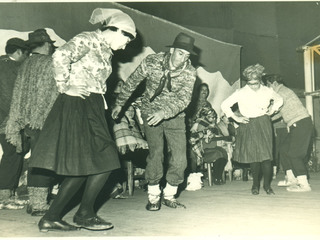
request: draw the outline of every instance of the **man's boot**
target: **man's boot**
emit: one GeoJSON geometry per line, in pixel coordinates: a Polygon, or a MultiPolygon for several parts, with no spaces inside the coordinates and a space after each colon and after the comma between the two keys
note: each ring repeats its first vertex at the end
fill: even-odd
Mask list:
{"type": "Polygon", "coordinates": [[[146,206],[146,209],[149,211],[156,211],[160,210],[161,202],[160,196],[161,192],[159,185],[160,184],[155,184],[157,185],[148,185],[148,202],[146,206]]]}
{"type": "Polygon", "coordinates": [[[173,186],[168,183],[167,182],[166,186],[163,191],[163,199],[162,204],[167,206],[171,208],[185,208],[187,207],[176,200],[175,196],[177,192],[178,186],[173,186]]]}
{"type": "Polygon", "coordinates": [[[0,209],[8,209],[15,210],[24,208],[24,204],[19,204],[21,203],[15,202],[15,201],[12,195],[12,191],[9,189],[0,189],[0,209]]]}
{"type": "Polygon", "coordinates": [[[28,187],[29,199],[29,203],[27,207],[27,213],[30,214],[32,215],[30,216],[42,216],[48,211],[49,207],[48,200],[47,201],[49,188],[47,187],[28,187]]]}

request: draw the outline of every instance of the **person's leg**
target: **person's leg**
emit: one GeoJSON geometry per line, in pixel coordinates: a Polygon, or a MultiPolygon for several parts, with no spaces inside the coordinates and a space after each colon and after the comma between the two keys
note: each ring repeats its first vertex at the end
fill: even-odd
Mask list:
{"type": "Polygon", "coordinates": [[[267,194],[274,194],[274,193],[270,185],[271,185],[272,175],[272,165],[270,160],[266,160],[261,163],[261,166],[264,180],[263,187],[267,194]]]}
{"type": "Polygon", "coordinates": [[[227,159],[224,158],[220,158],[216,160],[213,165],[213,170],[214,184],[219,185],[225,184],[224,183],[222,179],[222,175],[224,171],[224,169],[227,163],[227,159]]]}
{"type": "Polygon", "coordinates": [[[166,175],[167,184],[163,191],[164,194],[163,199],[163,203],[167,206],[174,208],[181,207],[185,207],[184,205],[175,200],[175,196],[177,192],[178,187],[184,180],[184,176],[185,170],[187,166],[186,147],[185,121],[184,118],[177,118],[179,117],[169,120],[164,123],[164,130],[169,149],[171,150],[171,154],[168,160],[168,167],[166,175]]]}
{"type": "Polygon", "coordinates": [[[107,181],[109,177],[111,172],[107,172],[88,176],[80,206],[73,219],[73,220],[77,225],[90,230],[105,230],[109,229],[113,227],[112,223],[106,222],[102,218],[98,217],[94,210],[94,205],[96,201],[97,197],[104,185],[107,181]]]}
{"type": "Polygon", "coordinates": [[[70,201],[74,195],[78,192],[80,188],[87,178],[86,176],[82,177],[72,177],[66,176],[62,182],[60,188],[56,197],[53,201],[48,210],[45,214],[40,220],[38,224],[40,231],[44,231],[44,232],[53,230],[68,231],[78,230],[78,228],[71,225],[63,221],[62,220],[62,215],[63,211],[66,206],[70,201]]]}
{"type": "Polygon", "coordinates": [[[145,208],[150,211],[155,211],[159,210],[161,205],[160,200],[160,196],[161,192],[159,184],[160,181],[163,176],[164,149],[164,147],[163,123],[154,127],[148,125],[147,121],[145,116],[143,116],[144,123],[144,127],[146,139],[148,143],[149,149],[149,153],[146,160],[147,163],[145,173],[145,178],[148,183],[148,202],[145,208]]]}
{"type": "MultiPolygon", "coordinates": [[[[28,214],[31,214],[31,216],[41,216],[45,214],[49,207],[48,201],[49,193],[52,187],[55,178],[55,174],[51,171],[45,169],[37,168],[30,168],[29,166],[27,173],[27,186],[29,198],[29,203],[26,210],[28,214]]],[[[29,142],[31,150],[31,155],[39,136],[40,130],[34,130],[27,126],[24,131],[25,137],[29,142]]],[[[31,157],[32,159],[32,154],[31,157]]]]}
{"type": "Polygon", "coordinates": [[[112,172],[104,172],[106,173],[97,174],[88,176],[85,186],[85,188],[82,199],[80,205],[80,206],[76,214],[77,215],[86,218],[90,218],[96,216],[96,214],[94,210],[94,205],[98,195],[100,192],[102,188],[107,181],[111,173],[112,172]]]}
{"type": "Polygon", "coordinates": [[[11,209],[20,209],[24,207],[24,204],[21,204],[13,198],[14,192],[17,187],[23,164],[23,158],[22,154],[17,153],[15,147],[11,144],[6,141],[4,134],[0,134],[0,143],[2,148],[3,154],[1,159],[0,168],[0,202],[4,203],[4,208],[11,209]]]}
{"type": "Polygon", "coordinates": [[[297,185],[288,186],[287,191],[293,191],[304,192],[311,191],[311,188],[308,182],[307,177],[308,173],[307,168],[305,162],[306,157],[308,154],[310,144],[312,136],[313,129],[313,125],[311,119],[312,118],[307,118],[301,120],[297,122],[295,126],[290,127],[290,133],[291,137],[290,146],[290,152],[287,154],[290,156],[290,160],[292,165],[292,170],[297,179],[297,185]]]}
{"type": "Polygon", "coordinates": [[[252,162],[254,163],[250,163],[250,167],[252,175],[253,181],[252,189],[251,190],[253,195],[258,195],[259,193],[260,185],[260,181],[261,163],[259,162],[252,162]]]}

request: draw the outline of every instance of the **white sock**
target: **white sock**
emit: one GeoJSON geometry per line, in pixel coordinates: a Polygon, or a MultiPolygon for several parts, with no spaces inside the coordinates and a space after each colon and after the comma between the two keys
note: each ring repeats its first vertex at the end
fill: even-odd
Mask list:
{"type": "Polygon", "coordinates": [[[177,193],[178,186],[173,186],[168,183],[167,182],[166,186],[163,191],[164,195],[164,198],[169,200],[173,199],[175,194],[177,193]]]}
{"type": "Polygon", "coordinates": [[[299,175],[301,176],[297,176],[298,183],[303,186],[308,186],[309,185],[308,180],[306,175],[299,175]]]}
{"type": "Polygon", "coordinates": [[[161,191],[159,187],[159,184],[155,185],[148,185],[148,198],[151,203],[156,203],[160,198],[161,191]]]}
{"type": "Polygon", "coordinates": [[[292,170],[290,169],[291,170],[286,170],[286,175],[289,181],[292,180],[293,180],[297,177],[295,177],[292,170]]]}

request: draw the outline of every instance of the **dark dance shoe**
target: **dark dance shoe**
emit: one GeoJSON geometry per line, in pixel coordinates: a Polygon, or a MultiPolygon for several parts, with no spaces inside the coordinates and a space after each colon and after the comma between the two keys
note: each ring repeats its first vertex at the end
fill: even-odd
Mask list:
{"type": "Polygon", "coordinates": [[[174,198],[170,200],[163,198],[162,204],[167,206],[171,208],[186,208],[186,206],[179,202],[174,198]]]}
{"type": "Polygon", "coordinates": [[[255,187],[252,187],[251,191],[252,193],[252,195],[258,195],[259,193],[259,188],[255,187]]]}
{"type": "Polygon", "coordinates": [[[112,223],[108,222],[97,216],[92,217],[88,218],[84,218],[77,215],[74,215],[73,222],[77,224],[78,227],[84,228],[88,230],[94,230],[92,231],[99,230],[106,230],[111,229],[114,227],[112,223]]]}
{"type": "Polygon", "coordinates": [[[148,199],[148,202],[146,206],[146,210],[151,211],[156,211],[160,210],[161,203],[160,199],[155,203],[151,203],[148,199]]]}
{"type": "Polygon", "coordinates": [[[58,221],[52,221],[41,218],[38,224],[39,229],[41,232],[56,231],[75,231],[80,230],[80,228],[69,224],[66,222],[62,220],[58,221]]]}
{"type": "Polygon", "coordinates": [[[268,188],[264,188],[264,189],[268,195],[275,195],[275,194],[272,188],[270,187],[268,188]]]}

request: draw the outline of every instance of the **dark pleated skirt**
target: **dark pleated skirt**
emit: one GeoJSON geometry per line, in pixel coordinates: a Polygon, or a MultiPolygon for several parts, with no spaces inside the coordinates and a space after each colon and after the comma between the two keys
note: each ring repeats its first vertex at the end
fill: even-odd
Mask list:
{"type": "Polygon", "coordinates": [[[104,103],[101,95],[91,93],[91,95],[85,99],[78,97],[74,97],[63,94],[59,95],[51,111],[46,120],[36,145],[32,152],[29,166],[51,170],[61,175],[75,176],[97,174],[113,170],[120,167],[116,145],[109,132],[107,123],[105,117],[104,103]]]}
{"type": "Polygon", "coordinates": [[[237,129],[236,133],[235,148],[233,155],[233,160],[242,163],[261,162],[265,160],[273,160],[272,145],[273,137],[271,121],[269,115],[265,115],[260,117],[254,118],[250,118],[249,123],[245,124],[241,124],[237,129]]]}

